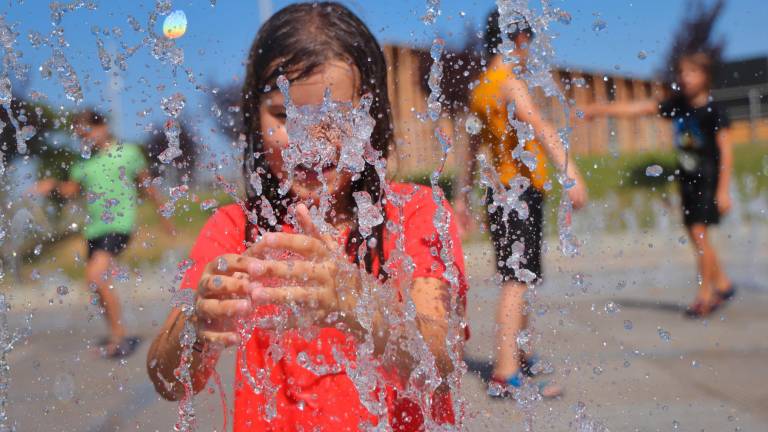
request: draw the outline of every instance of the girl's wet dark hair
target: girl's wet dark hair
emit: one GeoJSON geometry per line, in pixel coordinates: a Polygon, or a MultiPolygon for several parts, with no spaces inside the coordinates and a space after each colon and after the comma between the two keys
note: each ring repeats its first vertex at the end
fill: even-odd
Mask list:
{"type": "MultiPolygon", "coordinates": [[[[502,32],[499,23],[500,16],[498,9],[494,9],[487,17],[484,38],[484,51],[487,57],[490,57],[497,53],[497,48],[502,42],[502,32]]],[[[524,20],[514,24],[514,28],[505,29],[510,40],[514,41],[520,34],[524,34],[533,39],[534,33],[529,23],[524,20]]]]}
{"type": "MultiPolygon", "coordinates": [[[[242,93],[242,105],[246,143],[243,166],[246,183],[247,205],[252,215],[257,217],[259,228],[273,231],[278,228],[269,224],[260,214],[262,200],[267,200],[281,223],[286,220],[288,206],[294,201],[292,196],[279,196],[279,179],[270,170],[263,153],[259,107],[263,95],[276,87],[276,79],[282,74],[292,81],[308,77],[329,61],[341,60],[353,65],[359,75],[360,95],[369,93],[374,97],[369,113],[376,122],[371,138],[371,146],[380,153],[380,157],[386,158],[393,134],[391,110],[387,88],[387,70],[383,51],[366,25],[346,7],[334,2],[292,4],[279,11],[266,21],[259,31],[251,47],[246,68],[246,76],[242,93]],[[249,181],[252,172],[258,172],[262,180],[262,195],[257,195],[249,181]]],[[[382,196],[382,186],[374,167],[367,163],[364,171],[351,184],[351,192],[365,191],[369,193],[374,203],[380,203],[382,196]]],[[[373,255],[377,256],[381,267],[383,263],[383,223],[373,229],[372,235],[376,240],[375,250],[366,254],[365,265],[369,272],[373,271],[373,255]]],[[[357,249],[364,240],[356,224],[347,240],[346,251],[357,259],[357,249]]],[[[249,241],[253,241],[254,227],[249,225],[247,232],[249,241]]]]}

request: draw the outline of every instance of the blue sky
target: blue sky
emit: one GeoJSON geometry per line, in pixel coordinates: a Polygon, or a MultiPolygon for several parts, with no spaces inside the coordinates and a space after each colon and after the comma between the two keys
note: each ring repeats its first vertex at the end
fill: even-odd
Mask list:
{"type": "MultiPolygon", "coordinates": [[[[155,1],[126,1],[101,1],[96,11],[84,9],[65,14],[62,24],[69,44],[66,53],[84,87],[86,103],[106,109],[120,107],[118,131],[124,138],[139,139],[150,122],[159,123],[162,119],[158,99],[178,91],[188,96],[187,112],[208,113],[210,108],[204,97],[187,82],[185,74],[157,61],[143,48],[128,61],[128,71],[120,74],[121,91],[108,91],[108,83],[117,79],[114,71],[106,72],[101,69],[97,56],[96,36],[91,32],[93,25],[102,30],[120,26],[123,32],[122,38],[101,34],[108,50],[114,50],[122,41],[134,46],[147,33],[135,34],[126,21],[131,14],[144,26],[155,1]]],[[[554,5],[569,11],[574,16],[570,25],[555,24],[554,28],[556,56],[560,64],[597,70],[616,71],[639,76],[649,76],[659,69],[671,36],[684,13],[686,2],[681,0],[599,0],[555,1],[554,5]],[[592,31],[592,25],[598,15],[608,26],[600,32],[592,31]],[[637,58],[640,50],[649,53],[645,60],[637,58]]],[[[189,23],[187,34],[176,42],[185,52],[185,66],[191,68],[201,83],[224,83],[238,81],[242,75],[245,54],[266,12],[276,10],[291,2],[259,0],[218,0],[212,7],[210,0],[173,1],[173,9],[185,10],[189,23]]],[[[434,27],[427,28],[420,19],[426,9],[424,0],[352,0],[344,2],[365,21],[383,43],[394,42],[413,45],[427,45],[437,30],[452,45],[460,45],[467,36],[477,32],[481,21],[493,5],[491,1],[463,0],[441,0],[442,13],[434,27]]],[[[47,1],[37,0],[0,0],[7,22],[15,24],[24,61],[32,66],[31,78],[24,83],[14,82],[15,87],[45,93],[52,104],[71,107],[55,78],[43,81],[37,69],[50,55],[50,48],[32,48],[26,36],[32,30],[47,34],[52,28],[47,1]]],[[[726,57],[739,58],[768,53],[768,8],[763,0],[730,0],[717,28],[717,33],[727,39],[726,57]]],[[[160,31],[162,19],[157,24],[156,31],[160,31]]]]}

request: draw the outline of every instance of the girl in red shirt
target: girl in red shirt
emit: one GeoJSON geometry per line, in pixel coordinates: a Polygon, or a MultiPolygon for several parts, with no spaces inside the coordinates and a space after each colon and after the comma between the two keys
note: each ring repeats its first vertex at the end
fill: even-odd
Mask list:
{"type": "Polygon", "coordinates": [[[426,430],[441,424],[455,424],[461,417],[461,404],[456,394],[462,373],[461,350],[464,337],[463,302],[466,289],[462,251],[449,205],[437,192],[420,186],[386,182],[385,163],[393,132],[383,52],[366,26],[349,10],[335,2],[291,5],[271,17],[260,30],[249,53],[242,104],[246,142],[243,161],[247,200],[220,208],[205,225],[190,254],[191,262],[180,287],[194,291],[194,307],[174,307],[148,354],[148,372],[158,392],[167,399],[189,402],[192,393],[204,388],[223,348],[237,347],[234,430],[360,430],[386,423],[394,430],[426,430]]]}

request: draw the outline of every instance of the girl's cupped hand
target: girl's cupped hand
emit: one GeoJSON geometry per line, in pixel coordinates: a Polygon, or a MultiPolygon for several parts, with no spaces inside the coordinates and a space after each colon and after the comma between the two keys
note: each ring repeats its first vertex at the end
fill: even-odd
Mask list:
{"type": "MultiPolygon", "coordinates": [[[[198,334],[204,341],[230,346],[239,342],[238,321],[251,315],[255,307],[269,305],[297,307],[301,314],[301,323],[320,324],[331,320],[353,322],[354,310],[361,283],[360,272],[357,267],[349,262],[338,242],[332,236],[320,233],[312,222],[307,207],[300,203],[296,210],[296,218],[303,234],[272,232],[266,233],[242,255],[231,254],[223,255],[208,264],[201,278],[197,292],[196,311],[198,334]]],[[[296,320],[289,320],[289,324],[296,325],[296,320]]]]}

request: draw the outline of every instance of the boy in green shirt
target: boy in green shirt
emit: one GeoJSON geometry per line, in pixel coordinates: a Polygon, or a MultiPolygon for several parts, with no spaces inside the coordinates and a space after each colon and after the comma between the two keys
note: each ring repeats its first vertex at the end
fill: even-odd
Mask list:
{"type": "MultiPolygon", "coordinates": [[[[145,159],[139,148],[134,145],[116,142],[103,115],[91,110],[87,110],[74,117],[73,124],[74,130],[78,137],[93,148],[94,155],[90,158],[77,163],[71,168],[68,181],[60,181],[53,179],[44,179],[38,182],[35,189],[37,193],[46,195],[56,190],[65,198],[74,197],[81,191],[85,192],[87,216],[83,231],[88,245],[88,259],[86,267],[86,277],[89,289],[97,293],[109,327],[110,337],[101,344],[103,356],[111,358],[121,358],[131,354],[139,343],[138,338],[127,337],[123,323],[119,299],[110,285],[110,269],[115,258],[125,249],[133,231],[137,211],[138,185],[147,185],[150,178],[145,159]]],[[[147,186],[144,191],[159,209],[160,205],[159,196],[153,186],[147,186]]],[[[161,218],[167,230],[172,232],[173,228],[166,218],[161,218]]]]}

